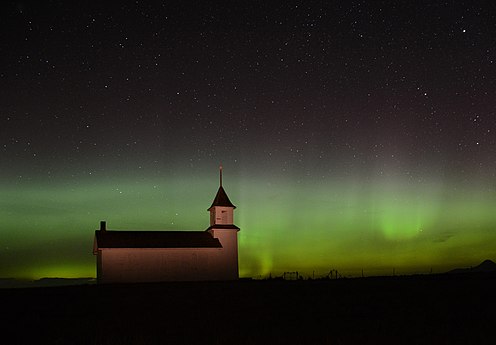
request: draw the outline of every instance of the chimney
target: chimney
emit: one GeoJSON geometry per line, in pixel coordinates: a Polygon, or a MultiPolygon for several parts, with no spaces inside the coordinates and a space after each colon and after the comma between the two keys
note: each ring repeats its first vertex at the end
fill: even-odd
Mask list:
{"type": "Polygon", "coordinates": [[[100,224],[100,231],[106,231],[106,221],[101,221],[100,224]]]}

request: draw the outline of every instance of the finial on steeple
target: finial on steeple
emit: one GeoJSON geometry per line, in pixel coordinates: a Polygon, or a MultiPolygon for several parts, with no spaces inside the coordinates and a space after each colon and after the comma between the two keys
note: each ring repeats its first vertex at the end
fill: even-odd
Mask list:
{"type": "Polygon", "coordinates": [[[221,163],[219,167],[220,177],[220,187],[222,187],[222,165],[221,163]]]}

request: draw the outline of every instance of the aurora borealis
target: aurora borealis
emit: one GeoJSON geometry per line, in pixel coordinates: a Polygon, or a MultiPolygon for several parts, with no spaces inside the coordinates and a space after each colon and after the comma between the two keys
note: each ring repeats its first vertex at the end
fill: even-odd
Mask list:
{"type": "Polygon", "coordinates": [[[0,72],[0,277],[86,277],[95,275],[95,260],[92,254],[93,236],[100,220],[106,220],[110,229],[204,230],[209,225],[208,211],[218,186],[218,164],[224,164],[224,188],[236,207],[235,222],[239,227],[240,275],[254,277],[291,271],[320,276],[335,268],[345,275],[375,274],[440,272],[496,259],[496,70],[496,7],[488,2],[321,2],[247,3],[235,6],[220,2],[198,4],[147,2],[126,3],[116,7],[104,4],[3,4],[0,72]]]}

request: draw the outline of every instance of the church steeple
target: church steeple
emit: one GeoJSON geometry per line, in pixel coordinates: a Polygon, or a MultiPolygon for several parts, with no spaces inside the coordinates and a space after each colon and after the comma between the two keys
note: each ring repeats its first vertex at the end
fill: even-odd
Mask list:
{"type": "Polygon", "coordinates": [[[207,230],[214,238],[218,239],[222,246],[223,250],[221,260],[218,265],[225,271],[225,279],[229,280],[234,279],[238,279],[239,275],[238,264],[238,253],[237,234],[240,229],[233,223],[233,212],[236,207],[230,201],[223,187],[222,172],[222,165],[219,168],[219,188],[211,206],[208,210],[210,213],[210,225],[207,230]]]}
{"type": "Polygon", "coordinates": [[[231,202],[224,189],[222,185],[222,165],[220,165],[219,170],[219,181],[220,183],[219,188],[215,197],[212,204],[208,210],[209,212],[213,207],[217,206],[228,207],[237,208],[231,202]]]}
{"type": "Polygon", "coordinates": [[[210,211],[210,225],[222,224],[225,225],[229,224],[233,224],[233,210],[236,208],[229,199],[222,185],[222,164],[219,168],[219,188],[211,206],[209,207],[208,211],[210,211]]]}

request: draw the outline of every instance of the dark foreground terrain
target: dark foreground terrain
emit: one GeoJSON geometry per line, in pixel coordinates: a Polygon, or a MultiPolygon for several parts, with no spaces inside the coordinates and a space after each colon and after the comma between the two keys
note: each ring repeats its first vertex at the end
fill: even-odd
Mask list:
{"type": "Polygon", "coordinates": [[[494,344],[496,340],[496,275],[431,276],[348,279],[321,281],[255,281],[121,285],[30,288],[0,290],[0,302],[2,318],[0,344],[245,344],[494,344]]]}

